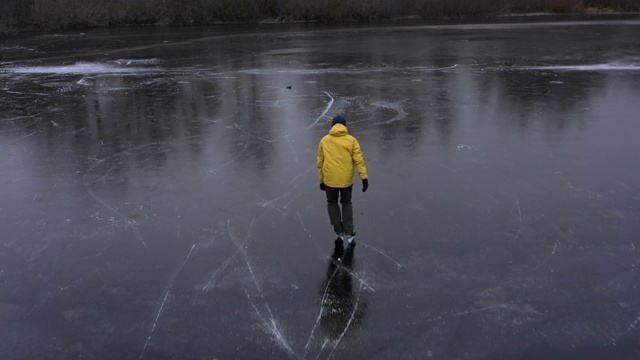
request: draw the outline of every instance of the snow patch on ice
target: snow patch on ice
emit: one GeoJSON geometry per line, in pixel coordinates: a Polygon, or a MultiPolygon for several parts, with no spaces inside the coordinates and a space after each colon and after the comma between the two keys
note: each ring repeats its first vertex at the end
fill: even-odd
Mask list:
{"type": "Polygon", "coordinates": [[[87,34],[83,33],[80,33],[76,34],[51,34],[41,35],[40,37],[46,38],[57,37],[75,37],[84,36],[87,34]]]}
{"type": "Polygon", "coordinates": [[[329,67],[325,68],[300,68],[296,69],[292,68],[257,68],[238,70],[239,73],[254,75],[278,75],[282,74],[293,75],[313,75],[336,74],[359,74],[378,73],[382,72],[386,73],[391,72],[400,72],[404,73],[442,71],[456,69],[459,64],[455,64],[451,66],[437,68],[420,66],[410,67],[381,66],[375,67],[364,67],[358,68],[354,67],[344,68],[329,67]]]}
{"type": "Polygon", "coordinates": [[[35,51],[34,49],[25,47],[26,46],[0,46],[0,51],[4,52],[5,51],[35,51]]]}
{"type": "Polygon", "coordinates": [[[114,61],[116,64],[121,65],[129,66],[130,65],[154,65],[158,63],[158,59],[156,58],[152,58],[150,59],[119,59],[114,61]]]}
{"type": "Polygon", "coordinates": [[[147,72],[153,71],[156,69],[141,67],[123,67],[100,63],[89,63],[81,62],[69,65],[53,66],[44,66],[8,67],[0,68],[0,71],[7,72],[25,74],[98,74],[121,74],[147,72]]]}
{"type": "Polygon", "coordinates": [[[92,85],[91,84],[87,77],[83,77],[83,78],[76,82],[76,84],[86,86],[92,85]]]}
{"type": "Polygon", "coordinates": [[[563,71],[591,71],[595,72],[602,71],[640,71],[640,66],[635,64],[607,63],[605,64],[579,65],[546,66],[538,66],[522,67],[521,70],[540,70],[563,71]]]}

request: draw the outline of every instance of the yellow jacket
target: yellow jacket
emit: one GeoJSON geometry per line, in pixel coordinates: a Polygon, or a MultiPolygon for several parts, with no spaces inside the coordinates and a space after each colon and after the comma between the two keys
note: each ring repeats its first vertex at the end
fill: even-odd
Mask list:
{"type": "Polygon", "coordinates": [[[328,134],[322,138],[319,144],[317,155],[317,160],[318,174],[320,182],[330,187],[337,188],[344,188],[353,185],[354,168],[354,164],[361,179],[367,179],[368,177],[365,163],[361,149],[359,144],[355,137],[349,135],[347,128],[342,124],[338,123],[333,126],[328,134]]]}

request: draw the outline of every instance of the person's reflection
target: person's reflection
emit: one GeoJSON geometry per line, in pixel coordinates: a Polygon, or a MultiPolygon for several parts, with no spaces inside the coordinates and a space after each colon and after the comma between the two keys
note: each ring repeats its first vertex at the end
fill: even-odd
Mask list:
{"type": "Polygon", "coordinates": [[[347,246],[346,252],[343,246],[341,238],[335,241],[335,247],[328,265],[326,280],[321,288],[322,304],[322,308],[320,322],[321,327],[326,336],[331,340],[340,340],[347,330],[351,330],[361,324],[366,310],[366,303],[361,296],[362,287],[357,286],[354,294],[352,272],[354,261],[354,250],[355,244],[347,246]]]}

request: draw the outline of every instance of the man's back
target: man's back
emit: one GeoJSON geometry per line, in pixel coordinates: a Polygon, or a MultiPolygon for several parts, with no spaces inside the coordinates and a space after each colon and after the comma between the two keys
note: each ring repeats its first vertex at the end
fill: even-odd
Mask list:
{"type": "Polygon", "coordinates": [[[320,181],[328,186],[338,188],[350,187],[353,183],[354,169],[354,165],[357,166],[359,175],[363,179],[367,178],[366,168],[361,150],[358,141],[348,133],[346,126],[338,123],[333,126],[328,135],[324,136],[320,142],[318,153],[318,164],[320,181]]]}

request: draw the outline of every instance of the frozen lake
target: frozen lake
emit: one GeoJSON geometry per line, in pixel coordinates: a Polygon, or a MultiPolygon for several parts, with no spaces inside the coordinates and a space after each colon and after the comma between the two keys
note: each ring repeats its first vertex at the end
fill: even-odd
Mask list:
{"type": "Polygon", "coordinates": [[[31,36],[0,42],[0,352],[5,359],[640,359],[640,21],[629,21],[437,26],[281,26],[112,29],[31,36]],[[352,261],[332,263],[333,239],[324,194],[317,187],[316,152],[319,140],[328,132],[331,117],[341,113],[363,148],[371,185],[365,194],[356,178],[353,200],[357,235],[352,261]]]}

